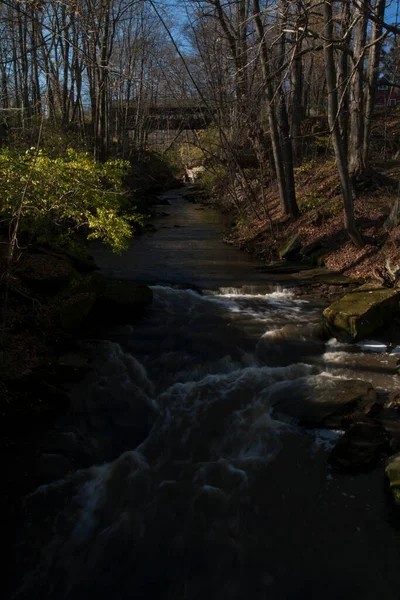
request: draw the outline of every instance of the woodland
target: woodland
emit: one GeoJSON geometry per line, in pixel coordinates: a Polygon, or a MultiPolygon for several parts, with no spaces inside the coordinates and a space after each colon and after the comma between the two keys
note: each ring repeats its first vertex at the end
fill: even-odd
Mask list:
{"type": "MultiPolygon", "coordinates": [[[[188,201],[214,208],[226,216],[225,242],[255,256],[268,276],[278,266],[285,274],[306,268],[326,278],[313,287],[311,276],[299,291],[321,307],[351,290],[353,304],[360,305],[360,282],[367,298],[358,319],[364,331],[351,329],[351,342],[367,337],[385,323],[390,329],[385,348],[399,349],[400,215],[400,0],[1,0],[0,5],[0,415],[0,454],[7,519],[10,525],[20,524],[21,498],[38,486],[60,478],[59,462],[41,477],[36,458],[39,438],[57,424],[72,424],[72,438],[85,450],[72,465],[75,471],[111,460],[130,447],[117,428],[104,454],[86,454],[88,437],[78,431],[68,390],[92,369],[82,357],[81,341],[97,339],[101,327],[120,325],[145,314],[153,299],[152,288],[127,280],[116,282],[99,273],[90,249],[101,242],[120,255],[130,247],[132,237],[150,233],[158,194],[181,186],[188,201]],[[378,296],[375,328],[365,328],[364,309],[369,312],[372,293],[378,296]]],[[[397,390],[366,414],[354,413],[354,425],[380,434],[369,446],[361,437],[361,455],[367,445],[367,466],[400,449],[399,395],[397,390]],[[385,402],[384,417],[395,430],[390,448],[387,433],[373,419],[385,402]]],[[[283,476],[296,490],[307,488],[294,461],[294,478],[283,476]]],[[[400,504],[398,457],[392,475],[396,504],[400,504]]],[[[398,377],[398,358],[391,354],[393,377],[398,377]]],[[[170,544],[160,572],[169,571],[170,544]]],[[[40,524],[29,537],[38,544],[40,524]]],[[[128,419],[143,419],[148,414],[133,412],[128,419]]],[[[38,520],[48,521],[46,502],[38,520]]],[[[142,554],[154,558],[155,543],[142,554]]],[[[135,445],[142,441],[149,425],[147,421],[135,445]]],[[[63,474],[71,472],[69,450],[63,474]]],[[[125,424],[126,412],[118,413],[119,425],[125,424]]],[[[278,355],[286,340],[277,338],[278,355]]],[[[118,562],[124,563],[126,552],[118,553],[118,562]]],[[[213,543],[211,558],[221,546],[213,543]]],[[[373,531],[369,514],[364,523],[373,531]]],[[[110,497],[119,498],[119,487],[110,497]]]]}

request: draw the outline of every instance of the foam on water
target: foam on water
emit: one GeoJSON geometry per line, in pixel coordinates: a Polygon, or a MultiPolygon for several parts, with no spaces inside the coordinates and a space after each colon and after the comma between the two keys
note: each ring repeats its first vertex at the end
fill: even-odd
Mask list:
{"type": "Polygon", "coordinates": [[[314,438],[314,450],[320,450],[322,449],[326,451],[331,450],[337,441],[337,440],[341,438],[343,434],[342,430],[332,430],[316,428],[314,429],[306,429],[307,434],[314,438]]]}
{"type": "Polygon", "coordinates": [[[330,363],[345,364],[347,360],[352,356],[348,353],[344,351],[332,351],[330,352],[325,352],[323,356],[323,360],[327,363],[330,363]]]}
{"type": "Polygon", "coordinates": [[[208,293],[212,295],[230,297],[245,297],[249,298],[268,297],[279,299],[286,299],[293,298],[293,291],[289,289],[284,289],[278,286],[275,287],[275,289],[262,293],[258,290],[260,286],[245,286],[240,288],[230,287],[222,287],[215,291],[209,291],[208,293]]]}
{"type": "Polygon", "coordinates": [[[363,340],[359,342],[358,341],[357,346],[363,351],[373,352],[380,353],[387,353],[388,351],[387,344],[373,340],[363,340]]]}
{"type": "MultiPolygon", "coordinates": [[[[346,378],[342,372],[329,370],[349,361],[349,348],[332,340],[326,344],[313,340],[307,346],[300,326],[312,324],[316,312],[308,303],[298,300],[287,290],[253,295],[233,289],[205,296],[193,291],[153,285],[154,303],[147,317],[133,326],[117,328],[114,341],[87,343],[93,354],[93,371],[76,394],[88,413],[101,406],[105,414],[96,417],[95,422],[104,417],[105,432],[117,436],[135,429],[138,403],[153,417],[151,430],[137,447],[102,465],[74,472],[63,480],[40,488],[27,501],[33,514],[43,515],[43,539],[36,539],[35,519],[27,533],[33,556],[41,557],[21,585],[21,598],[33,597],[39,588],[43,597],[70,599],[78,589],[78,599],[86,597],[85,578],[88,572],[98,589],[110,590],[125,577],[120,597],[124,600],[131,594],[131,579],[138,589],[152,589],[153,564],[175,582],[174,567],[181,575],[190,547],[194,563],[201,558],[211,581],[218,581],[220,569],[218,558],[207,561],[214,548],[224,548],[220,554],[242,552],[241,540],[247,526],[240,523],[242,506],[261,472],[263,476],[277,464],[287,439],[299,439],[310,451],[328,451],[340,435],[341,431],[305,430],[298,427],[296,420],[274,413],[276,399],[298,398],[311,387],[327,394],[337,379],[346,378]],[[286,364],[279,352],[280,347],[294,361],[286,364]],[[314,361],[304,359],[306,349],[315,352],[314,361]],[[146,572],[150,556],[151,572],[146,572]]],[[[186,591],[178,587],[170,597],[185,597],[186,591]]],[[[219,597],[235,597],[232,591],[224,588],[219,597]]],[[[236,572],[225,579],[235,585],[236,572]]],[[[197,590],[198,581],[193,576],[193,587],[197,590]]],[[[269,485],[282,485],[274,479],[269,485]]],[[[298,455],[289,459],[296,464],[298,455]]]]}
{"type": "Polygon", "coordinates": [[[94,530],[97,523],[96,512],[105,499],[105,483],[109,471],[108,466],[103,465],[93,469],[93,478],[82,485],[78,492],[77,498],[78,504],[82,507],[71,535],[70,537],[79,543],[87,540],[94,530]]]}

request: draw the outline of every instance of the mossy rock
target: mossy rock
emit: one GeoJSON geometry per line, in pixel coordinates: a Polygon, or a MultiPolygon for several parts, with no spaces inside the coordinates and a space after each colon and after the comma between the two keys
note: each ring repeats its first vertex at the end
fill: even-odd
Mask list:
{"type": "Polygon", "coordinates": [[[386,468],[385,472],[387,477],[388,477],[391,490],[396,504],[400,507],[400,454],[391,458],[386,468]]]}
{"type": "Polygon", "coordinates": [[[365,284],[360,287],[352,291],[326,308],[323,313],[330,327],[345,334],[354,341],[364,338],[372,333],[390,321],[400,309],[400,289],[385,288],[377,284],[365,284]]]}
{"type": "Polygon", "coordinates": [[[109,279],[98,273],[93,273],[89,275],[76,277],[58,296],[62,306],[58,308],[60,325],[67,331],[75,331],[86,322],[93,326],[98,326],[114,324],[124,324],[134,322],[152,302],[152,291],[148,286],[127,280],[109,279]]]}
{"type": "Polygon", "coordinates": [[[68,259],[56,257],[50,254],[26,254],[18,268],[17,274],[29,287],[34,292],[41,294],[56,294],[78,275],[78,274],[68,259]]]}
{"type": "Polygon", "coordinates": [[[279,251],[279,255],[281,259],[291,260],[293,258],[298,256],[302,247],[302,246],[298,233],[297,235],[292,236],[288,239],[280,246],[279,251]]]}
{"type": "Polygon", "coordinates": [[[320,240],[316,240],[302,247],[300,252],[303,257],[307,257],[322,249],[322,244],[320,240]]]}
{"type": "Polygon", "coordinates": [[[80,294],[93,294],[97,295],[101,294],[105,287],[108,280],[102,275],[96,272],[93,273],[84,275],[77,274],[70,280],[68,284],[58,295],[59,300],[64,300],[80,294]]]}
{"type": "Polygon", "coordinates": [[[387,453],[390,448],[387,436],[383,427],[379,424],[372,422],[359,422],[352,425],[336,443],[330,454],[329,461],[333,466],[341,470],[347,471],[354,471],[367,469],[373,467],[383,454],[387,453]]]}
{"type": "Polygon", "coordinates": [[[80,292],[82,293],[77,293],[64,300],[57,310],[59,323],[64,330],[71,333],[83,327],[88,319],[95,304],[97,298],[96,293],[90,292],[80,292]]]}
{"type": "Polygon", "coordinates": [[[270,403],[273,409],[275,418],[282,418],[282,415],[293,419],[301,425],[308,427],[320,427],[333,428],[342,427],[345,420],[354,412],[366,412],[370,406],[376,402],[376,391],[370,383],[355,379],[350,380],[331,377],[324,375],[309,376],[306,381],[299,383],[295,393],[293,391],[292,382],[281,384],[272,389],[270,393],[270,403]]]}
{"type": "Polygon", "coordinates": [[[349,285],[357,283],[357,280],[351,278],[343,275],[335,271],[330,270],[324,267],[317,267],[315,268],[306,270],[297,276],[298,279],[305,280],[312,280],[313,282],[322,283],[330,285],[349,285]]]}
{"type": "Polygon", "coordinates": [[[325,249],[321,248],[321,249],[307,255],[306,260],[312,265],[314,265],[318,267],[322,267],[324,266],[327,255],[327,253],[325,249]]]}
{"type": "Polygon", "coordinates": [[[99,268],[95,262],[94,259],[85,257],[70,255],[69,253],[68,256],[72,262],[76,270],[81,273],[90,273],[99,270],[99,268]]]}

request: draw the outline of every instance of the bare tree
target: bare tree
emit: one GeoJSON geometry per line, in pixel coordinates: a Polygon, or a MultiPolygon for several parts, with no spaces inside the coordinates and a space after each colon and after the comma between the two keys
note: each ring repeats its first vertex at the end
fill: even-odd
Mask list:
{"type": "Polygon", "coordinates": [[[339,121],[337,117],[339,108],[337,80],[333,46],[334,42],[333,29],[333,19],[332,0],[324,2],[323,9],[324,22],[325,26],[324,31],[324,51],[328,96],[328,118],[331,131],[334,150],[344,201],[344,222],[345,228],[351,240],[358,246],[362,246],[363,242],[355,223],[352,189],[348,167],[348,161],[341,135],[339,121]]]}

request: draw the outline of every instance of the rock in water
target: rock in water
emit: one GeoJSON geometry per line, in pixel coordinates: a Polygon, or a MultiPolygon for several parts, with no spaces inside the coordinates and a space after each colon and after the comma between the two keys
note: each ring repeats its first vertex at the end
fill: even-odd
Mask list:
{"type": "Polygon", "coordinates": [[[389,451],[389,443],[384,429],[380,424],[360,422],[353,425],[347,430],[342,438],[337,441],[329,457],[329,462],[334,466],[342,470],[355,470],[368,468],[373,466],[379,459],[381,455],[389,451]]]}
{"type": "Polygon", "coordinates": [[[376,400],[376,391],[370,383],[359,380],[347,380],[321,375],[317,375],[306,378],[301,385],[297,379],[295,390],[292,382],[286,382],[280,383],[271,390],[270,397],[270,402],[274,410],[274,416],[278,418],[282,415],[295,419],[299,424],[308,427],[327,427],[336,428],[342,426],[344,418],[353,413],[367,410],[376,400]]]}
{"type": "Polygon", "coordinates": [[[393,410],[400,413],[400,392],[394,391],[389,394],[388,402],[386,403],[385,408],[387,408],[393,410]]]}
{"type": "Polygon", "coordinates": [[[395,502],[400,507],[400,453],[390,459],[385,471],[386,475],[388,478],[395,502]]]}
{"type": "Polygon", "coordinates": [[[353,340],[358,340],[364,338],[392,319],[395,314],[400,309],[400,290],[382,287],[378,284],[365,284],[360,287],[347,294],[324,310],[324,316],[332,328],[345,334],[353,340]]]}
{"type": "Polygon", "coordinates": [[[256,349],[257,358],[269,365],[288,365],[298,362],[306,362],[313,359],[313,357],[322,355],[325,350],[325,345],[324,340],[330,338],[321,323],[310,323],[305,325],[293,324],[288,324],[279,329],[268,331],[259,339],[256,349]]]}

